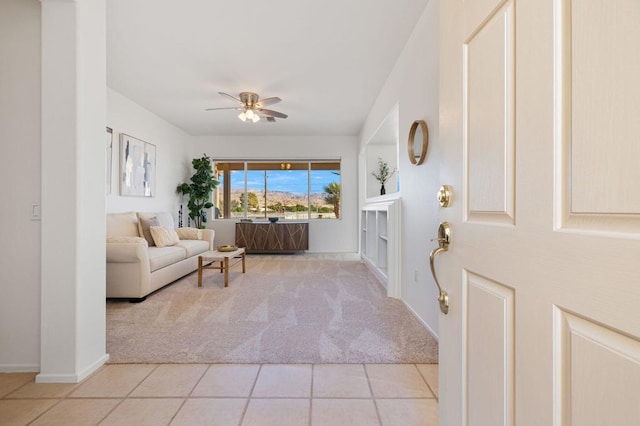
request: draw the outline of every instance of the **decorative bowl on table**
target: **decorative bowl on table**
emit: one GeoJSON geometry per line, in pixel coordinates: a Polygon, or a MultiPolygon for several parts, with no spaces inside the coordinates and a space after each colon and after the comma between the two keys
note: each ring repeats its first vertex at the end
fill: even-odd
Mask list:
{"type": "Polygon", "coordinates": [[[234,245],[222,245],[217,247],[217,251],[222,252],[230,252],[234,251],[238,249],[238,247],[234,245]]]}
{"type": "Polygon", "coordinates": [[[277,217],[269,217],[268,219],[271,223],[275,223],[280,219],[277,217]]]}

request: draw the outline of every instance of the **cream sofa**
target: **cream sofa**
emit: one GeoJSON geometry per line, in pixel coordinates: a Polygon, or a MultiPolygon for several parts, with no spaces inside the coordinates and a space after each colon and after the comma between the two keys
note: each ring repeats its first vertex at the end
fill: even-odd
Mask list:
{"type": "MultiPolygon", "coordinates": [[[[144,237],[142,227],[143,219],[156,217],[160,226],[174,228],[173,217],[167,213],[144,213],[128,212],[122,213],[107,214],[106,285],[106,297],[111,298],[128,298],[133,302],[143,301],[147,295],[187,274],[197,270],[197,259],[198,255],[209,250],[214,250],[214,230],[191,230],[194,235],[188,237],[200,239],[180,239],[176,245],[161,247],[151,246],[144,237]]],[[[183,228],[179,231],[189,231],[183,228]]],[[[150,239],[152,245],[154,240],[150,239]]]]}

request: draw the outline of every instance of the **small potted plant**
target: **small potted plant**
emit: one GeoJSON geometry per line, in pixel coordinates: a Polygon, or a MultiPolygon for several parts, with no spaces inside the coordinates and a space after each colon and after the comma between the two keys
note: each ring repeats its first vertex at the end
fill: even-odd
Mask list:
{"type": "Polygon", "coordinates": [[[392,171],[389,168],[389,164],[380,157],[378,157],[378,170],[371,173],[375,178],[381,185],[380,191],[380,195],[384,195],[386,193],[385,184],[393,175],[396,171],[395,166],[392,171]]]}

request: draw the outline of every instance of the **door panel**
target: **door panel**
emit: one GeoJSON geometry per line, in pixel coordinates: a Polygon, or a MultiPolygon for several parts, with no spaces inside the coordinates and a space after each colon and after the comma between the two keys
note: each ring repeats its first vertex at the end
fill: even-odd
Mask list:
{"type": "Polygon", "coordinates": [[[556,383],[556,394],[559,398],[555,403],[557,409],[557,424],[594,425],[619,425],[636,424],[640,416],[640,342],[616,331],[558,309],[555,313],[556,321],[556,367],[559,372],[556,383]]]}
{"type": "Polygon", "coordinates": [[[505,1],[506,0],[463,0],[464,8],[464,15],[461,16],[462,20],[461,23],[463,27],[462,29],[464,33],[468,35],[471,34],[487,20],[494,15],[496,10],[502,7],[505,1]]]}
{"type": "Polygon", "coordinates": [[[640,132],[640,89],[632,90],[640,74],[638,43],[640,39],[640,23],[637,18],[640,8],[640,3],[636,0],[609,1],[605,0],[587,1],[569,1],[570,13],[564,15],[561,24],[563,28],[569,27],[567,44],[571,47],[565,53],[570,59],[570,81],[565,83],[571,87],[571,210],[575,213],[601,213],[605,214],[626,213],[640,213],[640,168],[637,163],[640,156],[640,144],[626,141],[629,137],[636,140],[640,132]],[[613,187],[625,193],[626,197],[619,197],[613,187]]]}
{"type": "Polygon", "coordinates": [[[450,185],[454,193],[450,207],[441,209],[440,219],[449,222],[452,240],[447,251],[438,257],[438,278],[449,295],[449,315],[440,315],[440,416],[442,425],[640,425],[640,267],[640,171],[639,162],[640,70],[640,3],[635,0],[517,0],[498,3],[488,0],[449,0],[440,2],[440,113],[441,183],[450,185]]]}
{"type": "Polygon", "coordinates": [[[514,307],[514,294],[512,289],[470,272],[465,272],[466,282],[463,301],[465,321],[466,347],[466,369],[465,374],[467,386],[465,398],[467,402],[465,417],[469,419],[468,425],[482,424],[504,425],[513,425],[514,419],[513,395],[514,389],[514,328],[515,324],[514,307]],[[479,423],[475,419],[483,419],[483,423],[479,423]]]}
{"type": "Polygon", "coordinates": [[[467,220],[504,223],[510,224],[514,223],[514,177],[515,173],[514,150],[514,30],[513,26],[514,16],[513,2],[509,1],[487,19],[483,19],[464,44],[464,77],[465,82],[463,108],[466,115],[464,119],[465,149],[465,164],[467,187],[467,220]]]}
{"type": "Polygon", "coordinates": [[[640,232],[640,187],[636,184],[640,179],[640,168],[637,164],[640,157],[640,144],[628,141],[640,133],[640,89],[637,84],[637,77],[640,73],[640,55],[636,44],[640,37],[640,3],[634,0],[610,2],[605,0],[579,1],[557,0],[556,26],[558,36],[556,62],[556,88],[561,104],[557,110],[558,137],[559,150],[565,157],[560,163],[561,191],[565,196],[559,227],[588,230],[612,230],[622,232],[640,232]]]}

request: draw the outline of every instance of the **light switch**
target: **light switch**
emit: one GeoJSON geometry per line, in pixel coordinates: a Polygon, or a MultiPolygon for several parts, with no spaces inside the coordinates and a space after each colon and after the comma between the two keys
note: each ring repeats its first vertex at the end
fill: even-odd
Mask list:
{"type": "Polygon", "coordinates": [[[39,203],[32,203],[31,205],[30,218],[33,221],[37,221],[41,220],[41,207],[39,203]]]}

